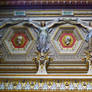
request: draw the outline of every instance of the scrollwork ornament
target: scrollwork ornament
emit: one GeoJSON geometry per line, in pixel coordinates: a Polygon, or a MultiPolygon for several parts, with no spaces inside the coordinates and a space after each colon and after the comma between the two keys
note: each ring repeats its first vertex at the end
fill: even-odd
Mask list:
{"type": "Polygon", "coordinates": [[[89,72],[91,70],[92,62],[92,51],[88,50],[87,50],[84,52],[85,56],[86,57],[82,58],[82,60],[83,62],[88,64],[89,66],[89,72]]]}
{"type": "Polygon", "coordinates": [[[46,71],[47,67],[52,60],[53,62],[53,59],[48,56],[49,52],[45,53],[36,52],[37,57],[33,58],[33,60],[36,64],[37,68],[38,69],[37,74],[47,74],[47,69],[46,71]]]}

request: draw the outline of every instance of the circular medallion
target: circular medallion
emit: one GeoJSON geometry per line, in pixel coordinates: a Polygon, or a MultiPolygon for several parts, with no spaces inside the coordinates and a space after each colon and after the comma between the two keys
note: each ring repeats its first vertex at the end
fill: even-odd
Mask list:
{"type": "Polygon", "coordinates": [[[61,45],[62,45],[63,48],[72,48],[76,40],[73,34],[71,33],[63,33],[60,38],[59,40],[61,45]]]}
{"type": "Polygon", "coordinates": [[[24,48],[24,47],[28,41],[28,40],[27,36],[23,33],[15,33],[15,34],[12,38],[11,40],[14,47],[17,48],[24,48]]]}

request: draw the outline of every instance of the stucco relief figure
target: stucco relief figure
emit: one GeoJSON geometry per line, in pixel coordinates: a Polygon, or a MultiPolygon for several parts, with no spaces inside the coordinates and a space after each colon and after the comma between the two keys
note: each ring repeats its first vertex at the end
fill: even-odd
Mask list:
{"type": "Polygon", "coordinates": [[[86,30],[87,34],[85,41],[88,42],[91,37],[92,39],[92,26],[91,22],[89,22],[89,26],[84,25],[84,22],[79,19],[77,19],[78,23],[80,23],[80,25],[84,27],[87,31],[86,30]]]}
{"type": "Polygon", "coordinates": [[[85,39],[86,42],[88,42],[91,37],[92,39],[92,25],[90,21],[88,26],[84,24],[87,23],[83,21],[79,18],[77,18],[77,22],[69,21],[68,22],[75,25],[78,25],[84,28],[83,32],[84,31],[86,34],[87,32],[87,35],[85,39]]]}
{"type": "Polygon", "coordinates": [[[44,53],[48,52],[49,48],[49,43],[48,45],[49,41],[49,34],[52,30],[52,28],[56,25],[62,24],[65,22],[61,22],[59,18],[58,18],[54,20],[49,24],[47,26],[45,21],[41,21],[40,24],[40,25],[33,21],[29,19],[29,23],[25,23],[24,25],[26,26],[33,27],[35,32],[37,32],[38,37],[37,38],[37,49],[40,53],[44,53]]]}

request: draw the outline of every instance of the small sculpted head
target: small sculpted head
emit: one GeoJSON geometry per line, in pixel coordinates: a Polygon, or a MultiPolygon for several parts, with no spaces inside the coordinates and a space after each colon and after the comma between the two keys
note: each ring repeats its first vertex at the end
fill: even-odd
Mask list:
{"type": "Polygon", "coordinates": [[[46,25],[45,21],[41,21],[41,27],[45,27],[46,25]]]}
{"type": "Polygon", "coordinates": [[[89,22],[89,26],[92,27],[92,22],[89,22]]]}

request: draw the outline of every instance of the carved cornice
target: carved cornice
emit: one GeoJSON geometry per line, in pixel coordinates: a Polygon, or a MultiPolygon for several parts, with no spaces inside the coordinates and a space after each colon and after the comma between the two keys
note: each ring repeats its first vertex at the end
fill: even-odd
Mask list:
{"type": "Polygon", "coordinates": [[[80,0],[82,1],[76,0],[58,0],[60,1],[54,0],[35,0],[37,1],[31,0],[16,0],[18,1],[14,0],[12,1],[10,0],[1,0],[1,3],[0,4],[3,5],[31,5],[29,4],[36,5],[34,4],[41,5],[39,4],[50,5],[48,4],[52,5],[56,3],[59,4],[57,3],[65,4],[63,5],[68,4],[87,4],[92,3],[92,1],[90,0],[80,0]]]}
{"type": "Polygon", "coordinates": [[[50,9],[50,8],[54,9],[58,8],[56,9],[61,8],[68,8],[66,9],[70,8],[74,9],[72,8],[92,8],[91,5],[92,5],[92,1],[90,0],[34,0],[36,1],[32,0],[11,0],[13,1],[9,0],[1,0],[0,2],[0,6],[4,9],[5,7],[6,9],[10,8],[10,7],[14,8],[18,8],[16,9],[20,8],[24,8],[25,9],[26,8],[29,9],[29,8],[34,9],[34,8],[37,9],[50,9]],[[25,8],[24,7],[22,6],[27,6],[25,8]],[[48,7],[51,6],[53,7],[48,7]],[[6,7],[8,7],[8,8],[7,8],[6,7]]]}

